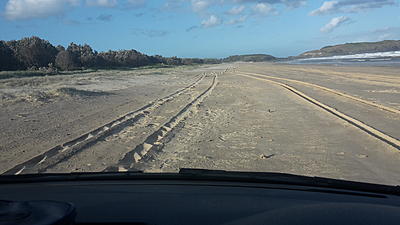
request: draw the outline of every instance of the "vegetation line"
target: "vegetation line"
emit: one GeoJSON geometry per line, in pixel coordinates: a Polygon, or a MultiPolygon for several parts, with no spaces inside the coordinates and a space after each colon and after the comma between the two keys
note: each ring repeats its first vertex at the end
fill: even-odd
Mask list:
{"type": "Polygon", "coordinates": [[[73,70],[109,68],[131,68],[161,64],[168,65],[184,65],[221,63],[220,59],[181,58],[175,57],[163,57],[159,55],[149,56],[133,49],[129,50],[124,50],[100,52],[95,51],[88,44],[80,45],[72,43],[66,48],[60,45],[54,46],[49,42],[34,36],[28,38],[24,38],[20,40],[4,41],[0,41],[0,71],[9,71],[24,70],[44,72],[50,74],[58,73],[59,70],[73,70]]]}
{"type": "MultiPolygon", "coordinates": [[[[4,41],[0,41],[0,71],[20,71],[19,75],[11,73],[11,77],[17,77],[25,74],[20,70],[25,70],[29,72],[26,76],[56,74],[60,71],[92,69],[108,69],[133,68],[145,66],[164,65],[170,65],[174,66],[179,65],[210,64],[239,61],[271,61],[277,59],[270,55],[261,54],[241,55],[231,56],[227,58],[191,58],[165,57],[158,55],[150,56],[137,51],[133,49],[129,50],[124,50],[100,52],[95,51],[88,44],[80,45],[72,43],[66,48],[60,45],[54,46],[49,42],[34,36],[20,40],[4,41]]],[[[0,74],[8,78],[9,74],[0,74]]]]}

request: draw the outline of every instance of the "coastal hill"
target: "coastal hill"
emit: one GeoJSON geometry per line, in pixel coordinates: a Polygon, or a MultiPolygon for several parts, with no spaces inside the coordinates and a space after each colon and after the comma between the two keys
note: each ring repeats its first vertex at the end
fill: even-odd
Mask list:
{"type": "Polygon", "coordinates": [[[327,46],[322,48],[318,50],[308,51],[303,53],[295,58],[305,58],[324,57],[340,55],[348,55],[366,53],[386,52],[391,51],[400,51],[400,40],[384,40],[386,41],[374,42],[368,42],[350,43],[342,44],[331,46],[327,46]]]}
{"type": "Polygon", "coordinates": [[[272,61],[277,59],[273,56],[265,54],[248,54],[246,55],[235,55],[227,57],[222,60],[224,62],[235,62],[239,61],[246,62],[259,62],[272,61]]]}

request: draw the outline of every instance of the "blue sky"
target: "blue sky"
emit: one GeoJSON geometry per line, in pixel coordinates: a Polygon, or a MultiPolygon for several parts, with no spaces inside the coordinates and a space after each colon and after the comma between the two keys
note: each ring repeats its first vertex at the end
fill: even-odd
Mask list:
{"type": "Polygon", "coordinates": [[[224,57],[236,54],[265,53],[281,57],[295,55],[308,50],[318,49],[324,46],[348,42],[375,41],[390,39],[400,39],[400,5],[398,0],[338,0],[330,1],[308,0],[2,0],[0,4],[1,9],[0,20],[0,40],[11,40],[34,35],[48,40],[53,44],[66,46],[71,42],[82,44],[86,43],[99,51],[126,49],[134,49],[150,55],[159,54],[165,56],[192,57],[224,57]]]}

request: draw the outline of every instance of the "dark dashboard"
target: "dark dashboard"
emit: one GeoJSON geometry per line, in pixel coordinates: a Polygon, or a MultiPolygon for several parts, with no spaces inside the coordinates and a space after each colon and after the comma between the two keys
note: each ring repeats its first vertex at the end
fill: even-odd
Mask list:
{"type": "Polygon", "coordinates": [[[282,182],[255,182],[235,181],[228,179],[218,181],[210,176],[203,174],[191,179],[176,178],[150,179],[152,175],[144,177],[140,175],[134,179],[103,179],[95,178],[75,180],[44,180],[37,182],[27,179],[30,182],[1,182],[0,187],[0,199],[10,201],[53,201],[70,203],[75,209],[76,218],[74,224],[246,224],[349,224],[399,224],[400,218],[400,196],[395,193],[385,194],[383,190],[398,190],[397,188],[383,187],[376,186],[377,192],[321,187],[309,185],[295,185],[282,182]]]}

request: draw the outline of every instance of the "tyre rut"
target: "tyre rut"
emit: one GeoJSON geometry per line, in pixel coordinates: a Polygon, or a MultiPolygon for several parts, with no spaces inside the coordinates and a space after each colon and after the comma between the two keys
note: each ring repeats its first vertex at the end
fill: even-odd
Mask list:
{"type": "Polygon", "coordinates": [[[267,82],[284,87],[293,93],[330,113],[346,121],[362,130],[371,135],[388,144],[392,146],[398,150],[400,150],[400,141],[368,125],[337,110],[307,95],[288,85],[283,83],[268,79],[267,77],[257,76],[245,74],[238,73],[237,75],[246,77],[263,81],[267,82]]]}
{"type": "Polygon", "coordinates": [[[302,81],[291,79],[277,77],[261,74],[256,73],[240,72],[242,74],[258,76],[273,79],[285,81],[296,83],[316,88],[320,89],[324,91],[328,92],[347,98],[354,100],[373,107],[393,113],[400,114],[400,110],[390,107],[379,104],[366,100],[341,92],[325,87],[318,85],[302,81]]]}
{"type": "Polygon", "coordinates": [[[133,126],[136,122],[145,117],[153,111],[168,102],[171,101],[178,96],[183,94],[195,87],[205,78],[206,74],[203,73],[192,83],[164,97],[153,101],[137,110],[129,112],[110,122],[69,141],[56,146],[39,155],[17,165],[3,173],[3,175],[17,175],[23,173],[34,173],[43,172],[48,168],[69,157],[79,152],[83,149],[95,144],[101,139],[119,132],[127,126],[133,126]]]}
{"type": "Polygon", "coordinates": [[[211,94],[218,82],[218,73],[215,73],[211,84],[206,90],[197,96],[194,100],[189,103],[167,122],[163,125],[157,130],[151,134],[140,144],[136,146],[130,151],[125,154],[123,158],[119,160],[119,162],[114,165],[108,167],[104,170],[105,172],[114,171],[129,171],[136,170],[135,165],[141,161],[148,156],[150,152],[161,151],[162,147],[171,139],[168,139],[174,131],[184,120],[188,118],[190,113],[194,112],[198,105],[203,102],[205,98],[211,94]]]}

